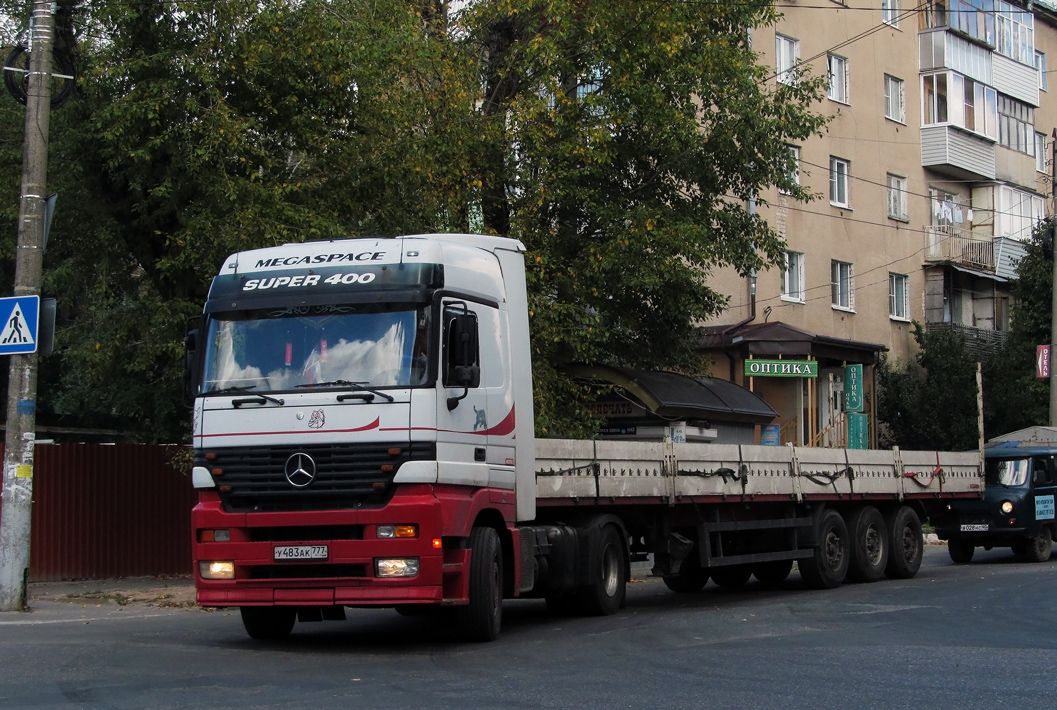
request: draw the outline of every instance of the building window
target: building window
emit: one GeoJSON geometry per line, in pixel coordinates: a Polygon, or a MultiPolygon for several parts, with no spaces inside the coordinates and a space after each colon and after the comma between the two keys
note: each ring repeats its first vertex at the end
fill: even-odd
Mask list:
{"type": "Polygon", "coordinates": [[[885,74],[884,79],[885,103],[885,117],[900,123],[905,123],[906,119],[905,114],[905,96],[904,81],[899,79],[885,74]]]}
{"type": "Polygon", "coordinates": [[[782,300],[804,303],[806,299],[804,286],[805,280],[805,254],[797,252],[787,251],[785,255],[785,261],[782,273],[781,296],[782,300]]]}
{"type": "Polygon", "coordinates": [[[849,187],[850,163],[846,160],[831,156],[830,161],[830,200],[833,205],[846,208],[850,206],[849,187]]]}
{"type": "Polygon", "coordinates": [[[832,100],[847,104],[849,103],[848,84],[848,61],[846,58],[830,54],[828,57],[828,74],[829,80],[828,97],[832,100]]]}
{"type": "Polygon", "coordinates": [[[995,0],[994,4],[996,23],[996,50],[1001,54],[1029,66],[1034,66],[1033,15],[1029,12],[1012,5],[1004,0],[995,0]]]}
{"type": "Polygon", "coordinates": [[[1023,240],[1030,240],[1034,226],[1045,217],[1044,199],[1038,195],[1004,185],[998,188],[997,226],[997,236],[1008,237],[1023,240]]]}
{"type": "Polygon", "coordinates": [[[777,79],[778,83],[791,84],[795,83],[797,74],[796,65],[799,60],[799,44],[798,40],[776,34],[776,59],[777,79]]]}
{"type": "Polygon", "coordinates": [[[943,28],[948,26],[947,0],[926,0],[923,11],[919,12],[919,30],[943,28]]]}
{"type": "MultiPolygon", "coordinates": [[[[797,146],[788,146],[790,153],[792,165],[791,170],[786,175],[788,182],[798,186],[800,185],[800,148],[797,146]]],[[[790,192],[779,187],[779,194],[790,194],[790,192]]]]}
{"type": "Polygon", "coordinates": [[[1036,167],[1037,172],[1047,173],[1046,166],[1047,161],[1046,138],[1045,134],[1036,132],[1035,137],[1036,149],[1035,147],[1036,167]]]}
{"type": "Polygon", "coordinates": [[[882,0],[882,19],[884,23],[897,27],[898,27],[899,0],[882,0]]]}
{"type": "Polygon", "coordinates": [[[994,139],[998,139],[997,120],[997,108],[998,96],[995,89],[955,72],[922,75],[922,121],[924,125],[952,124],[994,139]]]}
{"type": "Polygon", "coordinates": [[[950,9],[948,16],[951,28],[991,46],[995,46],[995,25],[994,4],[993,0],[951,0],[948,4],[950,9]]]}
{"type": "Polygon", "coordinates": [[[1035,155],[1035,109],[1029,105],[1003,95],[998,95],[999,130],[999,143],[1008,148],[1030,155],[1035,155]]]}
{"type": "Polygon", "coordinates": [[[888,217],[904,221],[908,219],[908,201],[907,178],[891,174],[887,174],[887,213],[888,217]]]}
{"type": "Polygon", "coordinates": [[[909,277],[904,274],[889,273],[889,292],[890,318],[895,320],[910,321],[909,306],[909,277]]]}
{"type": "Polygon", "coordinates": [[[843,310],[852,310],[854,306],[854,285],[853,264],[834,260],[831,263],[831,281],[832,307],[843,310]]]}
{"type": "Polygon", "coordinates": [[[1044,91],[1048,90],[1048,81],[1046,67],[1046,57],[1044,53],[1036,50],[1034,54],[1034,64],[1039,73],[1038,82],[1039,80],[1039,89],[1044,91]]]}

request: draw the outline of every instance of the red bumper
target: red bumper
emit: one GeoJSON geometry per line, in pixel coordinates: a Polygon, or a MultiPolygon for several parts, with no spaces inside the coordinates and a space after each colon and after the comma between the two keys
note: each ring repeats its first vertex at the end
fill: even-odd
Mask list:
{"type": "Polygon", "coordinates": [[[443,506],[429,485],[405,486],[383,509],[270,513],[225,513],[215,492],[203,492],[192,514],[193,544],[198,605],[210,607],[245,606],[387,606],[422,603],[467,603],[467,590],[463,572],[467,567],[467,549],[440,549],[435,546],[443,534],[443,506]],[[283,545],[327,545],[326,560],[288,562],[275,560],[275,547],[283,545]],[[417,558],[420,570],[413,577],[377,577],[375,561],[386,558],[417,558]],[[212,580],[201,577],[199,562],[233,561],[235,580],[212,580]],[[417,525],[418,534],[416,538],[384,539],[377,537],[377,525],[417,525]],[[208,531],[229,530],[230,542],[206,542],[208,531]]]}

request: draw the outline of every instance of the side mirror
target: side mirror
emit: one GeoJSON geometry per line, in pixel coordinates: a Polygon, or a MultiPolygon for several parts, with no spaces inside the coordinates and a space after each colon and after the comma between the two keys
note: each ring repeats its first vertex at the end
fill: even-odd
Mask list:
{"type": "Polygon", "coordinates": [[[459,401],[467,396],[469,388],[480,387],[479,340],[478,323],[476,315],[467,308],[465,304],[448,304],[444,311],[445,335],[445,355],[443,385],[447,387],[460,387],[465,389],[462,395],[448,398],[447,403],[448,409],[452,410],[457,406],[459,401]]]}
{"type": "Polygon", "coordinates": [[[198,333],[203,319],[202,315],[187,319],[185,327],[184,347],[183,398],[183,404],[189,408],[193,407],[195,397],[197,393],[197,384],[200,378],[200,359],[197,354],[198,346],[198,333]]]}

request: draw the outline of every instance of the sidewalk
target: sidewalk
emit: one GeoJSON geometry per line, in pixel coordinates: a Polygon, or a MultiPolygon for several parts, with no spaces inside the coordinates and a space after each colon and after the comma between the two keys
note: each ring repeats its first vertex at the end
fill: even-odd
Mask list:
{"type": "Polygon", "coordinates": [[[85,580],[29,583],[29,608],[27,612],[0,612],[0,626],[7,624],[83,622],[113,618],[139,618],[196,609],[193,579],[189,575],[185,577],[141,577],[98,580],[85,580]]]}

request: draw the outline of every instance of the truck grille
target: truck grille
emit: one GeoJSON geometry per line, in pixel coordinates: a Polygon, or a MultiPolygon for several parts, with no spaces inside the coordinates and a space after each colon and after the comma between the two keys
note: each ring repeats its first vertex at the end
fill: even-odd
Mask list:
{"type": "Polygon", "coordinates": [[[229,512],[263,512],[373,508],[385,506],[393,494],[393,478],[402,463],[412,460],[436,460],[436,445],[432,442],[405,442],[346,445],[323,445],[222,449],[213,450],[214,458],[207,461],[204,451],[197,451],[195,464],[220,473],[213,475],[224,509],[229,512]],[[314,478],[292,476],[297,485],[288,480],[285,470],[289,459],[297,453],[308,455],[314,464],[314,478]]]}

